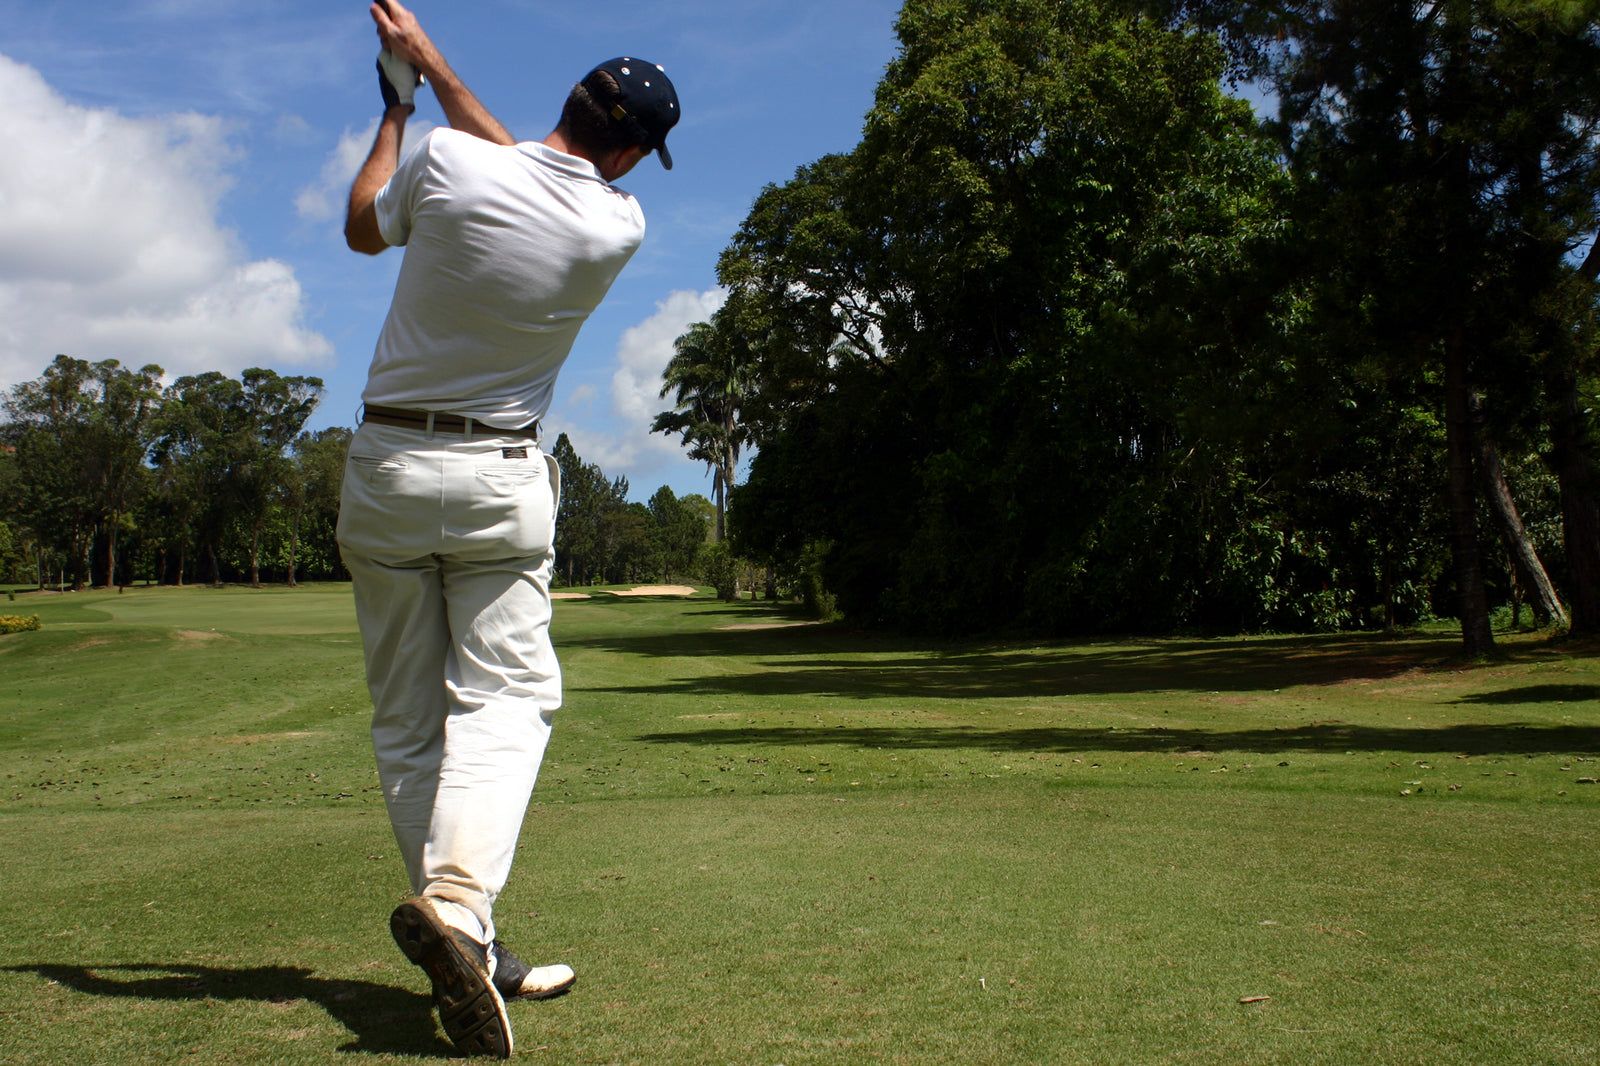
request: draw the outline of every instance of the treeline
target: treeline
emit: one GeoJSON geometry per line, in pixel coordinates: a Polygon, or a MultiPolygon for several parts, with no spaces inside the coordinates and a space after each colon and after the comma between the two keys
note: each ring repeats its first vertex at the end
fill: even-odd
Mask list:
{"type": "MultiPolygon", "coordinates": [[[[60,355],[38,379],[12,387],[0,408],[0,582],[85,587],[135,584],[252,583],[347,579],[335,538],[341,483],[351,430],[341,426],[308,433],[303,428],[323,394],[321,380],[249,368],[237,380],[216,372],[182,377],[163,388],[161,367],[123,368],[115,359],[93,363],[60,355]]],[[[645,504],[629,504],[627,479],[611,479],[576,454],[564,434],[554,448],[565,475],[558,538],[560,578],[571,585],[611,581],[695,581],[718,556],[707,544],[713,507],[703,496],[677,497],[664,486],[645,504]]]]}
{"type": "MultiPolygon", "coordinates": [[[[1477,0],[1242,3],[1093,0],[908,0],[895,26],[900,40],[855,150],[821,158],[763,192],[718,264],[728,303],[679,342],[680,372],[714,372],[678,399],[680,412],[718,402],[739,414],[727,437],[758,447],[748,479],[729,498],[732,545],[861,618],[930,632],[1244,630],[1392,626],[1435,615],[1461,618],[1468,652],[1492,648],[1491,611],[1517,603],[1590,632],[1600,627],[1600,508],[1596,508],[1596,205],[1600,190],[1600,44],[1593,2],[1477,0]],[[1246,77],[1275,94],[1280,113],[1264,122],[1224,87],[1246,77]]],[[[716,419],[699,419],[702,452],[717,453],[716,419]]]]}
{"type": "Polygon", "coordinates": [[[95,363],[59,354],[40,378],[14,386],[4,400],[0,463],[0,580],[83,587],[153,582],[165,584],[334,578],[343,574],[333,533],[349,429],[302,432],[324,389],[321,380],[254,368],[233,379],[217,372],[181,377],[163,389],[161,367],[125,368],[113,359],[95,363]]]}
{"type": "Polygon", "coordinates": [[[561,469],[561,494],[556,533],[556,583],[566,586],[629,583],[717,583],[727,552],[712,542],[712,504],[698,493],[678,498],[668,486],[661,486],[645,504],[628,501],[629,485],[626,477],[609,478],[597,464],[587,463],[575,452],[566,434],[559,435],[551,451],[561,469]]]}

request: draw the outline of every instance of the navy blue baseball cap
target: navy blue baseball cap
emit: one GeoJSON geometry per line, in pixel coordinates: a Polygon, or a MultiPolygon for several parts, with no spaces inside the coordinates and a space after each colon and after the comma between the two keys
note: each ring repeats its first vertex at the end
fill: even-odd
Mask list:
{"type": "Polygon", "coordinates": [[[665,143],[666,136],[681,117],[675,88],[661,66],[631,57],[618,57],[599,64],[584,77],[583,83],[610,112],[613,118],[631,129],[639,142],[657,153],[664,167],[670,171],[673,164],[665,143]],[[606,93],[591,83],[592,76],[601,71],[608,73],[618,86],[618,93],[606,93]]]}

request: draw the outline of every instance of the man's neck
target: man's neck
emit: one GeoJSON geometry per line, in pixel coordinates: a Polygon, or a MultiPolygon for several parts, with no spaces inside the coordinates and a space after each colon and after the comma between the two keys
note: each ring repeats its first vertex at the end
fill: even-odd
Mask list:
{"type": "Polygon", "coordinates": [[[578,146],[567,139],[559,128],[550,133],[541,143],[566,154],[585,159],[599,167],[599,162],[578,146]]]}

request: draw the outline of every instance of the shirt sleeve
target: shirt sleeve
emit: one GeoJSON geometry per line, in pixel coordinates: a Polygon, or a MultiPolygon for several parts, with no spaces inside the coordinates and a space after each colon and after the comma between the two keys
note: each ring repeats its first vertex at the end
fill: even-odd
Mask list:
{"type": "Polygon", "coordinates": [[[377,193],[374,204],[380,234],[390,246],[403,246],[409,241],[415,205],[419,202],[422,182],[429,169],[429,161],[434,131],[430,131],[401,162],[389,180],[377,193]]]}

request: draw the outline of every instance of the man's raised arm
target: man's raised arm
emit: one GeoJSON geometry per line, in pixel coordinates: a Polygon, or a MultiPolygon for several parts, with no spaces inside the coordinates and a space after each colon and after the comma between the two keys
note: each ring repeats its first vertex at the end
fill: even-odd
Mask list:
{"type": "Polygon", "coordinates": [[[370,11],[384,47],[413,65],[432,86],[450,125],[456,129],[501,145],[511,145],[517,142],[460,80],[424,32],[414,14],[397,0],[379,0],[371,4],[370,11]]]}
{"type": "Polygon", "coordinates": [[[401,141],[411,107],[403,102],[387,108],[381,122],[372,148],[352,186],[345,225],[346,243],[352,250],[376,256],[389,246],[379,228],[375,208],[375,197],[397,168],[401,141]]]}

